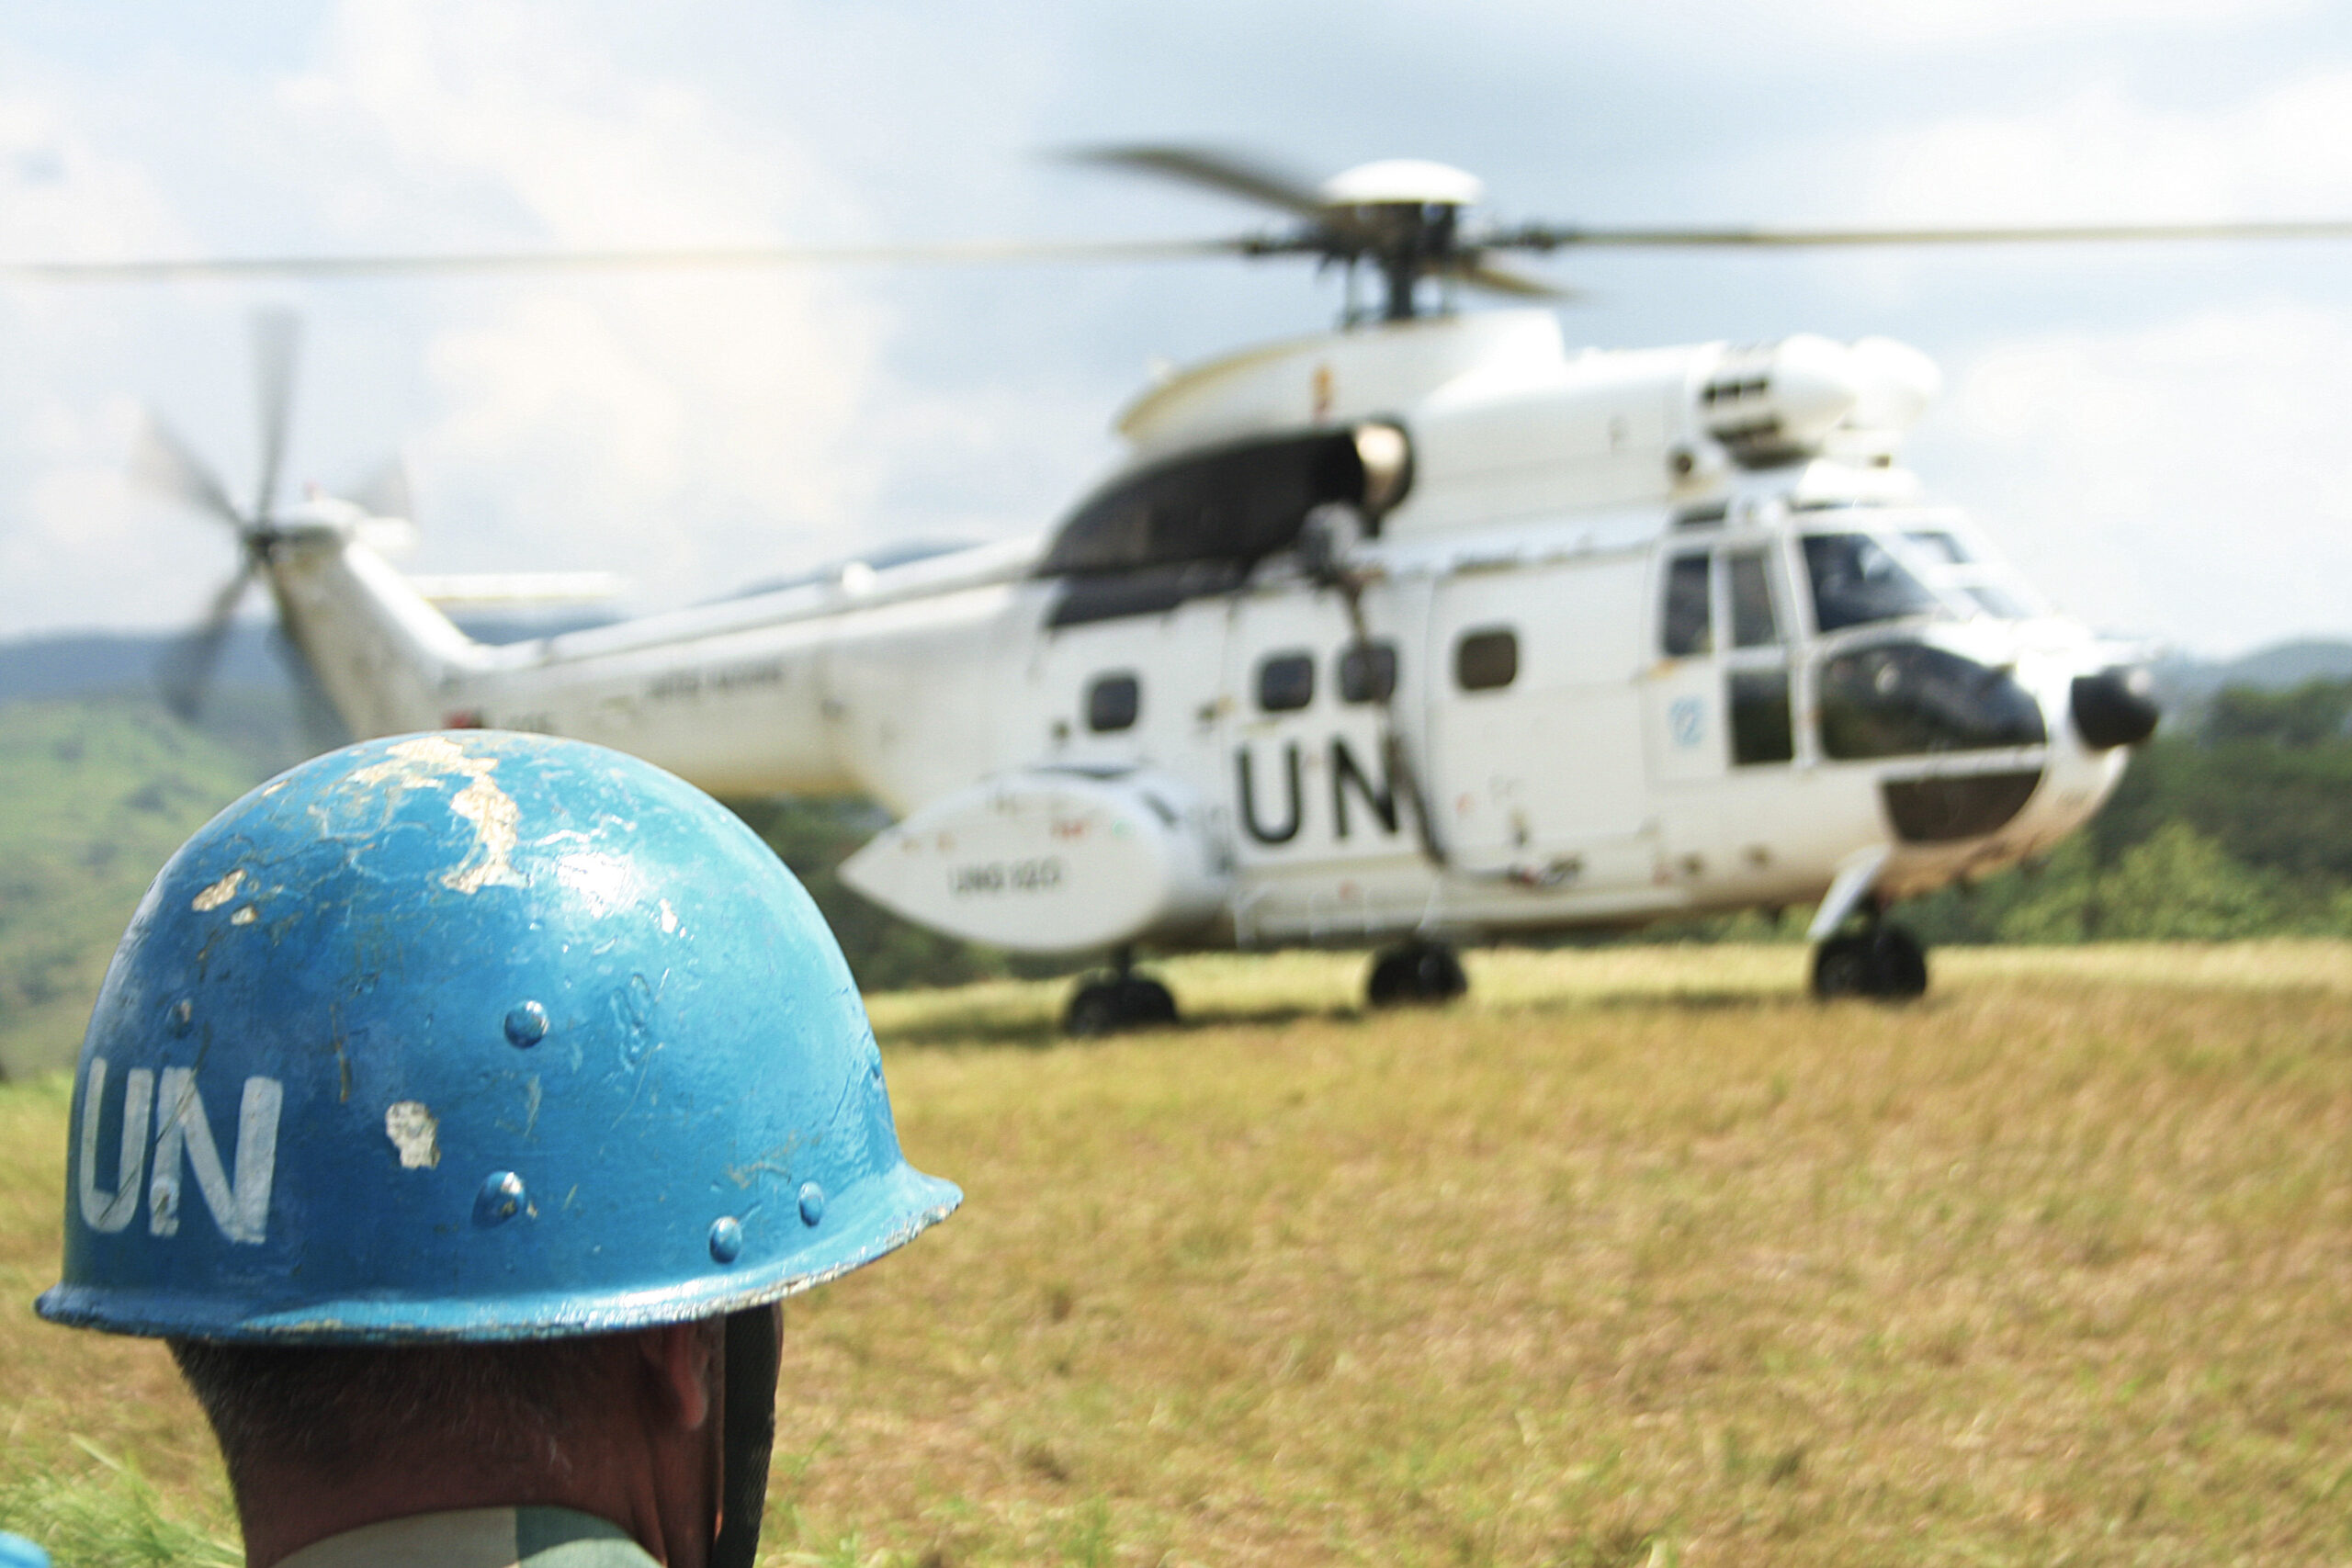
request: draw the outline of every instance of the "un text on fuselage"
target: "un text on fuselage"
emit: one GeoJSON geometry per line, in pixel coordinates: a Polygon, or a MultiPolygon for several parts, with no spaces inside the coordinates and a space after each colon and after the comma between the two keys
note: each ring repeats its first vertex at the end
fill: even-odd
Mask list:
{"type": "MultiPolygon", "coordinates": [[[[1261,845],[1276,846],[1295,840],[1307,822],[1311,801],[1304,774],[1307,772],[1302,741],[1292,738],[1269,753],[1245,741],[1234,750],[1235,784],[1240,824],[1250,838],[1261,845]]],[[[1329,800],[1333,840],[1348,840],[1360,821],[1384,838],[1399,833],[1398,795],[1385,750],[1375,749],[1369,767],[1358,759],[1344,736],[1332,735],[1326,754],[1329,800]]]]}

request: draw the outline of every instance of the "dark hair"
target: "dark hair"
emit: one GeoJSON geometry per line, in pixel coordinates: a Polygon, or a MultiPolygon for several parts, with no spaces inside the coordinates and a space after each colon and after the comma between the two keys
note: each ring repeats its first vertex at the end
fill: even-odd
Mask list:
{"type": "Polygon", "coordinates": [[[560,1471],[569,1465],[562,1439],[578,1416],[615,1397],[609,1336],[539,1341],[411,1346],[295,1346],[171,1339],[170,1353],[210,1422],[234,1485],[242,1491],[255,1463],[293,1466],[329,1481],[347,1479],[371,1461],[433,1451],[460,1451],[525,1467],[560,1471]]]}

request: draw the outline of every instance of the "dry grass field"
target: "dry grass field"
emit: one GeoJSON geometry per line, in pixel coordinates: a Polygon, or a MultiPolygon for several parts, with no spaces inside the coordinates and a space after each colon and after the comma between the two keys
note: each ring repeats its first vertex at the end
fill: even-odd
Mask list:
{"type": "MultiPolygon", "coordinates": [[[[1947,952],[1928,1001],[1899,1010],[1804,1000],[1802,949],[1704,947],[1472,954],[1473,1002],[1449,1011],[1365,1019],[1353,1011],[1362,960],[1310,955],[1169,964],[1193,1021],[1179,1030],[1084,1044],[1052,1038],[1059,987],[1008,985],[874,999],[909,1153],[967,1188],[965,1213],[899,1256],[790,1306],[770,1542],[775,1561],[832,1563],[2319,1563],[2352,1555],[2352,944],[1947,952]]],[[[68,1563],[208,1551],[192,1538],[234,1539],[198,1423],[157,1348],[48,1330],[24,1304],[53,1274],[64,1096],[54,1083],[0,1090],[0,1425],[8,1432],[0,1519],[49,1537],[68,1563]]]]}

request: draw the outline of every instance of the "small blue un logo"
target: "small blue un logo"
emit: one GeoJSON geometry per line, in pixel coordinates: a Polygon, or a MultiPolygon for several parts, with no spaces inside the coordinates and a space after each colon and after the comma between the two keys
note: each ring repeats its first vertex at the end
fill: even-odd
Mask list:
{"type": "Polygon", "coordinates": [[[1672,702],[1668,712],[1669,731],[1677,746],[1687,748],[1698,746],[1702,737],[1703,725],[1703,705],[1698,697],[1684,697],[1672,702]]]}

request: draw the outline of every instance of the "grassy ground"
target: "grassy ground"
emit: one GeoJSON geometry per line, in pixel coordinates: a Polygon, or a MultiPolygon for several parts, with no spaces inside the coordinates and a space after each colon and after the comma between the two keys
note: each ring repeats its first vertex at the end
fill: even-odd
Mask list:
{"type": "MultiPolygon", "coordinates": [[[[1802,999],[1802,949],[1694,948],[1472,955],[1472,1005],[1369,1021],[1352,1013],[1361,959],[1196,960],[1167,970],[1195,1022],[1101,1044],[1052,1039],[1060,987],[1004,985],[874,1001],[910,1154],[966,1186],[966,1212],[905,1252],[791,1306],[771,1538],[778,1561],[930,1563],[2324,1562],[2352,1552],[2352,944],[1949,952],[1924,1006],[1817,1008],[1802,999]]],[[[233,1539],[198,1423],[154,1348],[47,1330],[21,1304],[52,1277],[63,1099],[53,1085],[0,1090],[0,1327],[1,1510],[87,1562],[133,1560],[168,1522],[233,1539]]]]}

